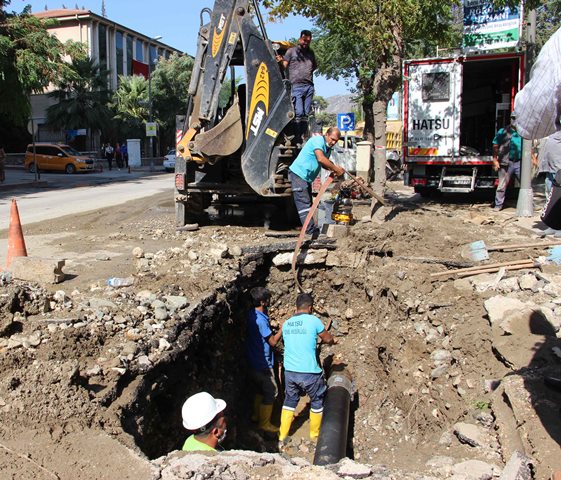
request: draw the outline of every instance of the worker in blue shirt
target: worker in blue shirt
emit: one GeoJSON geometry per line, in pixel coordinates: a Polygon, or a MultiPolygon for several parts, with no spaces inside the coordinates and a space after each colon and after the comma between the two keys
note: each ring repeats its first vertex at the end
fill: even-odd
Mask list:
{"type": "Polygon", "coordinates": [[[498,211],[502,210],[506,194],[506,190],[513,175],[520,181],[520,167],[522,155],[522,139],[516,130],[515,123],[515,115],[511,114],[511,124],[504,128],[499,129],[493,140],[493,170],[498,171],[499,183],[497,187],[495,198],[494,210],[498,211]]]}
{"type": "MultiPolygon", "coordinates": [[[[297,157],[289,168],[289,179],[291,183],[294,201],[300,220],[303,226],[312,204],[311,187],[313,182],[320,172],[322,167],[332,172],[338,176],[344,175],[344,169],[329,160],[332,148],[339,140],[341,136],[341,132],[335,127],[330,127],[323,136],[313,136],[308,139],[301,151],[297,157]]],[[[314,235],[318,233],[312,218],[306,230],[306,234],[314,235]]]]}
{"type": "Polygon", "coordinates": [[[281,422],[279,436],[280,445],[281,449],[288,435],[299,399],[300,393],[306,393],[311,399],[310,418],[310,439],[315,442],[319,435],[323,409],[323,402],[327,387],[322,370],[318,363],[316,355],[317,338],[319,337],[322,342],[330,345],[336,343],[332,336],[325,328],[320,319],[312,314],[313,308],[313,297],[305,292],[297,296],[296,305],[296,313],[282,325],[282,331],[284,346],[285,392],[285,398],[281,414],[281,422]]]}
{"type": "Polygon", "coordinates": [[[263,431],[276,434],[279,430],[270,422],[274,401],[278,394],[278,390],[274,372],[274,353],[273,349],[278,343],[282,334],[281,328],[275,335],[271,329],[267,312],[271,296],[269,290],[263,287],[256,287],[250,291],[253,307],[248,314],[247,323],[247,330],[246,349],[249,366],[249,375],[257,391],[254,401],[254,410],[252,420],[259,422],[259,428],[263,431]]]}

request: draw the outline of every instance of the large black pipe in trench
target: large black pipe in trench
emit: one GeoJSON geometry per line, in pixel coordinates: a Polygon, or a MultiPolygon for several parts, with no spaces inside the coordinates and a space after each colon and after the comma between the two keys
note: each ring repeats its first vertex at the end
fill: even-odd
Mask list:
{"type": "Polygon", "coordinates": [[[313,465],[327,465],[334,464],[346,456],[348,431],[350,411],[350,403],[353,389],[350,374],[344,370],[342,371],[334,371],[330,376],[327,383],[328,388],[324,403],[324,407],[319,437],[317,442],[313,465]]]}

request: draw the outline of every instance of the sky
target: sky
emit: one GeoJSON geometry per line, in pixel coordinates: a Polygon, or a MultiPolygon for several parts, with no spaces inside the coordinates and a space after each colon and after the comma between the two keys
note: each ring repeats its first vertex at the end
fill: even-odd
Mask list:
{"type": "MultiPolygon", "coordinates": [[[[162,36],[161,42],[184,52],[194,55],[196,51],[197,34],[200,23],[199,13],[204,7],[212,8],[214,1],[210,0],[105,0],[107,17],[122,25],[152,37],[162,36]]],[[[68,8],[82,7],[100,15],[102,0],[12,0],[9,9],[19,12],[27,5],[31,5],[33,12],[45,11],[45,5],[50,10],[62,8],[64,4],[68,8]]],[[[299,16],[293,16],[279,22],[269,23],[263,10],[267,32],[270,38],[276,40],[286,40],[297,37],[302,29],[310,29],[314,26],[310,20],[299,16]]],[[[315,77],[316,94],[325,97],[349,93],[344,81],[336,81],[327,79],[323,77],[315,77]]]]}

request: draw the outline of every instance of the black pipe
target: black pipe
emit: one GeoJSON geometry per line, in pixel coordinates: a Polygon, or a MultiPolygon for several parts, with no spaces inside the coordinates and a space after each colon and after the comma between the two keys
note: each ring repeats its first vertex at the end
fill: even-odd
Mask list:
{"type": "Polygon", "coordinates": [[[317,443],[313,464],[322,466],[327,465],[334,464],[346,456],[349,418],[350,414],[350,404],[352,393],[352,382],[349,374],[345,371],[338,371],[332,373],[327,382],[328,389],[326,394],[322,419],[319,437],[317,443]]]}

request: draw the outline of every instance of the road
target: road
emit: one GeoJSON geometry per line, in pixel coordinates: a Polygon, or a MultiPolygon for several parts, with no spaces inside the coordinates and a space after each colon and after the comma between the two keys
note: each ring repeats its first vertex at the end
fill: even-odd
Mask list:
{"type": "MultiPolygon", "coordinates": [[[[8,228],[11,199],[16,198],[22,224],[28,224],[56,218],[70,214],[81,213],[115,205],[156,194],[168,190],[172,196],[173,180],[173,174],[155,173],[141,171],[129,173],[125,171],[114,171],[109,172],[75,175],[53,174],[41,174],[41,181],[47,183],[40,186],[27,185],[16,188],[13,183],[11,190],[3,190],[0,186],[0,231],[8,228]]],[[[9,171],[8,176],[12,177],[12,182],[33,180],[33,175],[22,171],[9,171]]]]}

